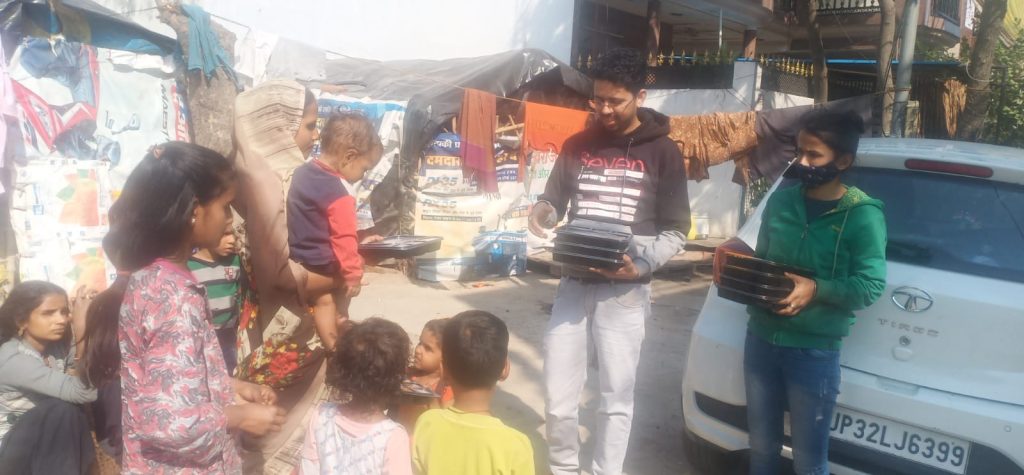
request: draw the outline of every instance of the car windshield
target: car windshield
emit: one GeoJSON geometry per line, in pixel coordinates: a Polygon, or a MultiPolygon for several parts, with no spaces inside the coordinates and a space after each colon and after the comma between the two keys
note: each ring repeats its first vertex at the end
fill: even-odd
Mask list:
{"type": "Polygon", "coordinates": [[[892,261],[1010,281],[1024,282],[1024,186],[958,176],[874,168],[855,168],[849,172],[844,181],[883,201],[888,229],[888,258],[892,261]]]}

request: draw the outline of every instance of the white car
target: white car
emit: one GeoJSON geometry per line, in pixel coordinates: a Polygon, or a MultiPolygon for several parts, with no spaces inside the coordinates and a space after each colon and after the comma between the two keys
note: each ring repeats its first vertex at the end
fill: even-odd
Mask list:
{"type": "MultiPolygon", "coordinates": [[[[885,203],[889,240],[887,290],[875,305],[860,312],[841,350],[842,384],[831,432],[831,473],[1024,475],[1024,150],[972,143],[918,139],[862,139],[856,164],[843,180],[885,203]]],[[[693,331],[682,389],[686,447],[692,464],[710,473],[733,473],[748,449],[743,370],[743,349],[748,316],[744,306],[719,297],[716,286],[712,286],[693,331]]],[[[724,251],[749,253],[755,243],[765,199],[752,218],[716,255],[716,264],[724,251]]],[[[787,427],[787,443],[782,454],[791,459],[787,427]]]]}

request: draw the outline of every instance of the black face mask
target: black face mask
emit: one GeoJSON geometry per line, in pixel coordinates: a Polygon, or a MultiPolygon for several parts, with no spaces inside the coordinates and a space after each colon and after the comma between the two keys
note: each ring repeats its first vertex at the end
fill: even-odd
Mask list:
{"type": "Polygon", "coordinates": [[[800,163],[794,163],[784,172],[784,177],[794,179],[799,179],[807,188],[815,188],[828,183],[832,181],[840,175],[841,171],[834,161],[825,166],[821,167],[806,166],[800,163]]]}

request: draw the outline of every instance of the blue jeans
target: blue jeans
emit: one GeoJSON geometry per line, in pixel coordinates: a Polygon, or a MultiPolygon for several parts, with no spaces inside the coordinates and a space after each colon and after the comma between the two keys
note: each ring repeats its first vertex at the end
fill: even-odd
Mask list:
{"type": "Polygon", "coordinates": [[[777,475],[779,471],[784,434],[784,413],[788,409],[790,413],[790,428],[795,471],[797,475],[828,475],[828,457],[830,425],[838,394],[840,380],[839,351],[781,347],[770,343],[748,332],[746,338],[744,364],[750,446],[750,475],[777,475]]]}

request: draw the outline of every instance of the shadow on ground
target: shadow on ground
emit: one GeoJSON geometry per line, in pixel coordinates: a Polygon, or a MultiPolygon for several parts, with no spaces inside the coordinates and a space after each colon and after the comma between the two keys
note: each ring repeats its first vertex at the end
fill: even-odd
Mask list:
{"type": "MultiPolygon", "coordinates": [[[[367,274],[370,283],[353,303],[352,313],[357,319],[378,313],[401,324],[415,341],[425,322],[434,318],[449,317],[463,310],[478,309],[490,311],[507,322],[511,333],[510,354],[512,373],[507,381],[501,384],[494,405],[494,412],[509,425],[529,436],[533,444],[539,473],[547,474],[547,451],[544,439],[544,417],[542,339],[550,313],[558,280],[545,275],[530,272],[525,277],[483,282],[433,284],[413,283],[401,274],[367,274]]],[[[625,470],[628,475],[650,475],[695,473],[686,462],[681,445],[683,424],[680,403],[681,383],[691,330],[708,289],[710,279],[700,274],[674,273],[654,282],[654,312],[647,324],[647,336],[642,353],[638,378],[635,416],[625,470]]],[[[590,435],[599,401],[596,370],[591,369],[580,410],[583,469],[589,470],[593,447],[590,435]]]]}

